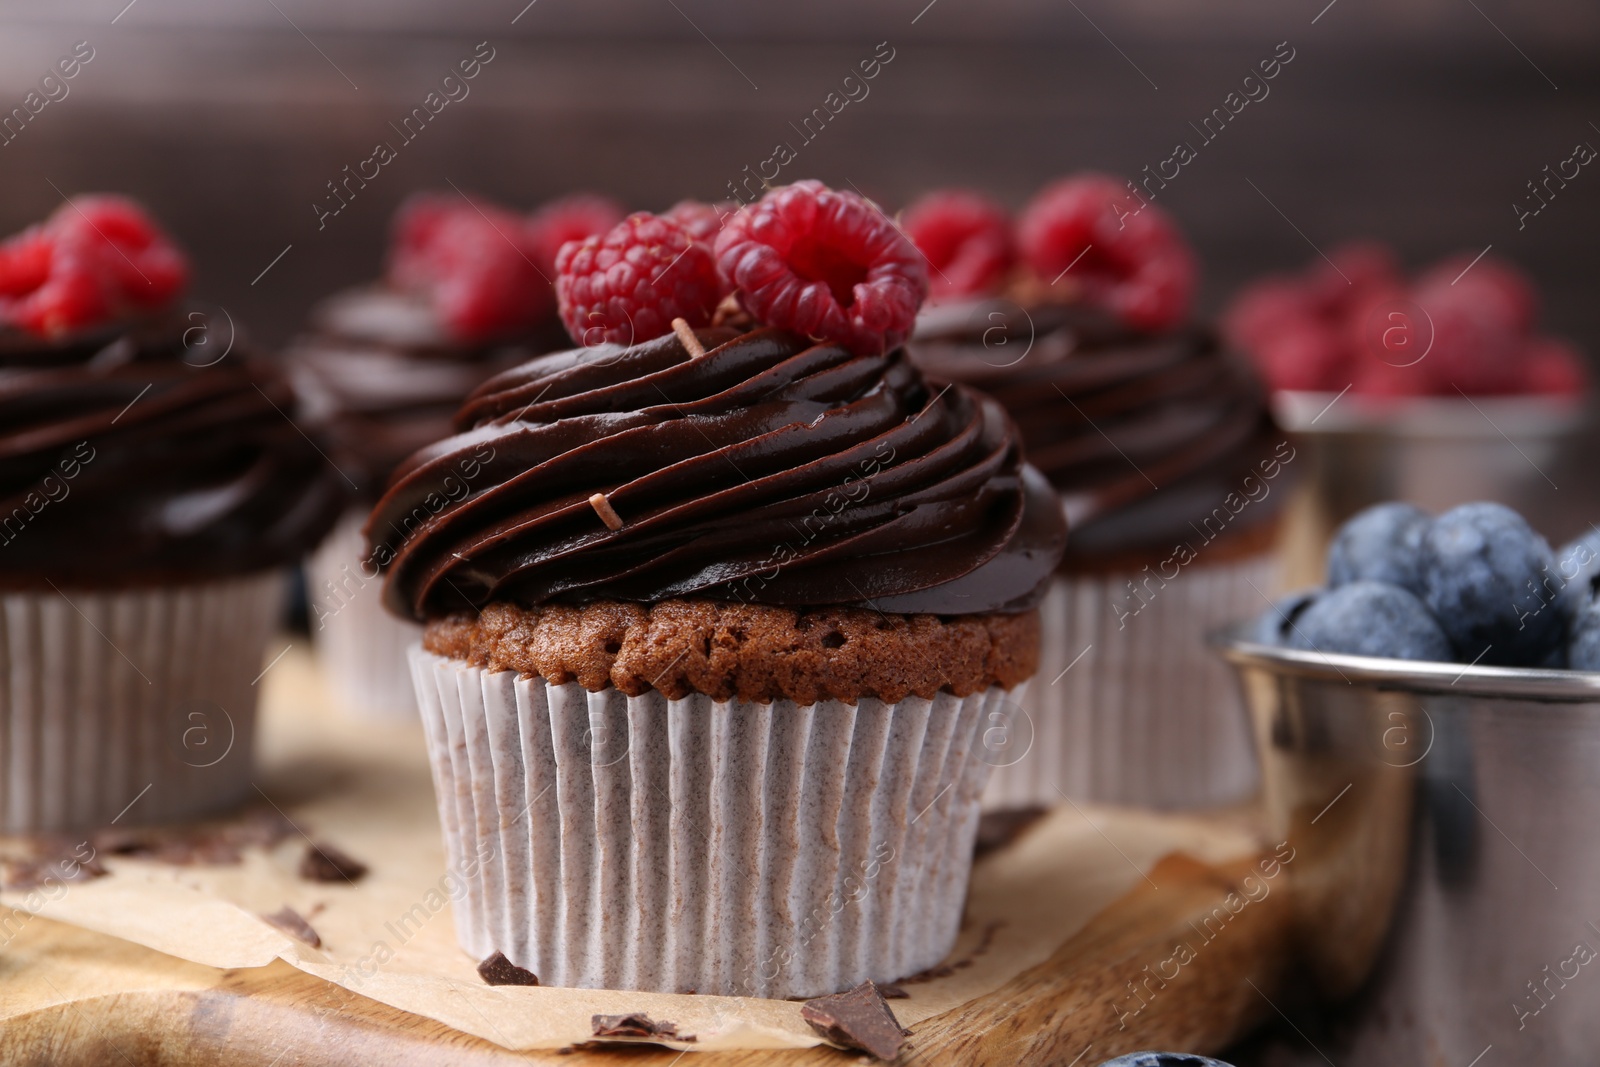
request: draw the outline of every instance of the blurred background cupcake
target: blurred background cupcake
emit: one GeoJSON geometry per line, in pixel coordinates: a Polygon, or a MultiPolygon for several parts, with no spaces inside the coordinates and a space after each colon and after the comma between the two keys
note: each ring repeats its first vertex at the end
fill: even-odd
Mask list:
{"type": "Polygon", "coordinates": [[[1262,278],[1241,290],[1224,315],[1229,340],[1249,354],[1272,390],[1273,411],[1306,455],[1304,490],[1296,496],[1288,544],[1296,585],[1320,578],[1323,547],[1340,523],[1375,503],[1398,498],[1435,513],[1474,500],[1494,500],[1510,506],[1559,539],[1584,531],[1584,512],[1573,510],[1572,489],[1593,480],[1586,468],[1592,419],[1590,371],[1573,345],[1543,331],[1541,300],[1532,280],[1513,264],[1486,251],[1449,256],[1408,278],[1392,249],[1377,241],[1356,241],[1314,259],[1299,273],[1262,278]]]}
{"type": "Polygon", "coordinates": [[[1039,597],[1066,540],[1061,508],[1045,480],[1024,465],[1014,430],[997,403],[965,387],[937,388],[916,371],[901,348],[927,287],[922,259],[873,204],[809,181],[780,188],[726,222],[713,248],[670,219],[637,213],[606,235],[563,250],[557,286],[570,333],[602,327],[593,347],[539,357],[485,383],[458,412],[456,433],[402,464],[367,527],[392,609],[427,625],[413,662],[449,855],[492,855],[457,908],[459,942],[478,960],[500,952],[548,984],[783,998],[823,994],[920,972],[948,953],[960,925],[982,790],[996,755],[983,744],[1037,666],[1039,597]],[[730,290],[741,304],[730,325],[710,325],[730,290]],[[433,509],[451,480],[467,477],[468,495],[433,509]]]}
{"type": "Polygon", "coordinates": [[[0,245],[0,680],[0,829],[15,832],[175,819],[225,808],[249,791],[256,701],[266,642],[279,620],[286,568],[327,532],[343,500],[339,476],[294,423],[295,400],[284,373],[256,353],[227,314],[184,304],[189,269],[182,254],[135,203],[115,196],[82,196],[0,245]]]}
{"type": "Polygon", "coordinates": [[[564,242],[608,229],[622,218],[621,207],[602,197],[582,193],[552,201],[525,218],[495,205],[452,192],[414,195],[395,216],[385,278],[335,295],[313,309],[309,329],[286,353],[297,387],[306,399],[307,420],[327,442],[332,459],[350,480],[355,501],[333,532],[307,562],[308,622],[329,680],[346,706],[363,713],[410,719],[417,708],[404,653],[421,631],[381,610],[377,565],[363,550],[360,527],[396,464],[417,449],[449,434],[452,416],[466,396],[491,374],[532,356],[568,345],[550,287],[556,253],[564,242]]]}
{"type": "Polygon", "coordinates": [[[1196,259],[1168,216],[1129,183],[1086,173],[1047,186],[1013,223],[1001,207],[969,191],[932,193],[905,211],[903,225],[930,263],[936,302],[922,313],[910,351],[932,378],[974,385],[999,399],[1019,426],[1029,459],[1060,491],[1071,529],[1065,558],[1044,603],[1041,675],[1023,702],[1029,720],[1018,724],[1016,761],[995,773],[987,799],[997,805],[1060,803],[1061,797],[1173,807],[1242,799],[1256,784],[1253,748],[1233,680],[1206,650],[1206,631],[1261,606],[1278,584],[1275,534],[1295,451],[1273,427],[1262,390],[1247,365],[1222,346],[1213,330],[1191,319],[1196,259]]]}

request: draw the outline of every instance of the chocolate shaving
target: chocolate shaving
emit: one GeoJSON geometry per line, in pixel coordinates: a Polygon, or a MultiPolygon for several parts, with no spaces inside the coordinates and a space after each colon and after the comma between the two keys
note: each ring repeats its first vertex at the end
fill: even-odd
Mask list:
{"type": "Polygon", "coordinates": [[[672,320],[671,325],[680,342],[691,358],[696,359],[705,356],[705,349],[686,320],[680,317],[672,320]]]}
{"type": "Polygon", "coordinates": [[[367,865],[351,857],[338,848],[326,843],[309,844],[298,869],[299,876],[307,881],[320,882],[359,881],[368,871],[367,865]]]}
{"type": "Polygon", "coordinates": [[[539,979],[532,971],[512,963],[502,952],[496,951],[493,955],[484,960],[478,965],[477,972],[486,984],[493,986],[511,985],[532,986],[540,985],[539,979]]]}
{"type": "Polygon", "coordinates": [[[612,531],[620,530],[625,525],[605,494],[597,492],[591,495],[588,502],[600,518],[606,527],[612,531]]]}
{"type": "Polygon", "coordinates": [[[99,853],[151,860],[179,866],[201,865],[210,866],[234,865],[241,861],[244,849],[254,846],[269,849],[294,833],[293,824],[275,808],[250,808],[231,820],[163,827],[109,827],[96,832],[91,839],[99,853]]]}
{"type": "Polygon", "coordinates": [[[306,919],[286,904],[277,913],[260,913],[260,918],[285,934],[314,948],[320,948],[322,944],[321,938],[306,919]]]}
{"type": "Polygon", "coordinates": [[[1047,813],[1049,809],[1041,806],[1028,806],[984,812],[980,817],[974,844],[974,859],[980,858],[992,852],[1005,848],[1047,813]]]}
{"type": "Polygon", "coordinates": [[[909,999],[910,994],[897,984],[884,983],[877,985],[878,992],[887,1000],[894,999],[909,999]]]}
{"type": "Polygon", "coordinates": [[[73,852],[42,855],[32,859],[13,861],[5,865],[4,877],[0,879],[0,886],[7,890],[28,891],[54,883],[70,883],[92,880],[110,873],[92,856],[82,860],[73,852]]]}
{"type": "Polygon", "coordinates": [[[833,1044],[863,1051],[885,1061],[892,1061],[899,1055],[906,1033],[876,986],[869,979],[848,992],[805,1001],[801,1009],[803,1019],[822,1037],[833,1044]]]}
{"type": "Polygon", "coordinates": [[[599,1038],[665,1038],[683,1042],[692,1042],[696,1040],[696,1036],[680,1034],[675,1023],[667,1020],[655,1022],[645,1013],[629,1013],[618,1015],[592,1015],[593,1036],[599,1038]]]}

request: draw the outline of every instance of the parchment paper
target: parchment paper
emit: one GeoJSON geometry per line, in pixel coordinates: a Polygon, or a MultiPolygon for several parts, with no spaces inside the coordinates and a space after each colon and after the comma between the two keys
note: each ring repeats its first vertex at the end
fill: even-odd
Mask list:
{"type": "MultiPolygon", "coordinates": [[[[263,677],[262,770],[252,790],[291,819],[298,832],[269,851],[254,848],[235,866],[175,866],[134,858],[102,857],[110,876],[55,886],[52,892],[0,892],[0,903],[173,955],[175,982],[200,981],[192,967],[259,968],[279,960],[364,996],[427,1017],[511,1049],[559,1048],[592,1038],[591,1015],[643,1011],[699,1039],[676,1047],[702,1050],[806,1047],[822,1041],[801,1019],[799,1002],[540,987],[486,986],[456,944],[449,903],[461,882],[446,869],[420,725],[386,724],[350,717],[331,704],[308,652],[299,643],[263,677]],[[331,844],[371,867],[357,885],[314,883],[299,878],[297,869],[310,841],[331,844]],[[308,918],[323,942],[319,950],[296,941],[259,918],[286,905],[308,918]]],[[[981,860],[974,873],[962,935],[948,962],[961,964],[946,976],[905,985],[910,998],[891,1002],[898,1017],[908,1026],[990,992],[1048,956],[1103,909],[1136,885],[1163,855],[1179,850],[1212,864],[1246,854],[1260,845],[1249,833],[1214,822],[1063,805],[1006,848],[981,860]]]]}

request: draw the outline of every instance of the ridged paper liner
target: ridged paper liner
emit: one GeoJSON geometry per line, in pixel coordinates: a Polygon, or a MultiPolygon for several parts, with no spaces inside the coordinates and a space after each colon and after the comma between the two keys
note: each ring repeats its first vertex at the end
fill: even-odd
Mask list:
{"type": "Polygon", "coordinates": [[[1248,720],[1235,679],[1226,664],[1206,647],[1205,636],[1213,628],[1262,613],[1276,588],[1277,556],[1268,554],[1222,563],[1196,561],[1159,589],[1140,608],[1127,583],[1149,578],[1143,572],[1057,576],[1041,606],[1041,659],[1037,676],[1020,703],[1028,722],[1008,724],[1027,753],[996,769],[984,797],[985,808],[1062,804],[1064,794],[1074,800],[1168,808],[1186,808],[1233,802],[1249,797],[1258,785],[1259,772],[1248,720]]]}
{"type": "Polygon", "coordinates": [[[267,640],[279,621],[284,591],[282,574],[273,572],[211,583],[108,592],[75,590],[0,593],[0,832],[25,833],[181,819],[224,809],[249,795],[256,705],[267,640]]]}
{"type": "Polygon", "coordinates": [[[982,789],[991,769],[980,748],[986,715],[1009,698],[1004,689],[924,700],[753,704],[715,701],[699,693],[674,701],[654,691],[635,697],[476,668],[417,648],[411,653],[451,869],[468,869],[469,857],[488,856],[455,909],[459,942],[480,961],[498,950],[548,985],[784,998],[838,992],[868,978],[886,982],[927,969],[950,951],[960,926],[982,789]]]}
{"type": "Polygon", "coordinates": [[[306,564],[310,627],[323,670],[343,705],[359,713],[380,718],[413,720],[417,714],[417,701],[407,662],[407,650],[421,639],[422,626],[389,614],[382,605],[382,578],[370,563],[361,531],[367,512],[357,509],[344,516],[306,564]]]}

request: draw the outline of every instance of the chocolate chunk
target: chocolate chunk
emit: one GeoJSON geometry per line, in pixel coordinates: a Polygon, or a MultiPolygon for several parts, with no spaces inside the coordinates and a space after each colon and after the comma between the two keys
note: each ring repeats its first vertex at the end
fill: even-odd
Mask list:
{"type": "Polygon", "coordinates": [[[878,991],[886,1000],[895,999],[909,999],[910,994],[897,984],[877,984],[878,991]]]}
{"type": "Polygon", "coordinates": [[[697,1039],[692,1035],[680,1035],[675,1023],[665,1020],[655,1022],[645,1013],[629,1013],[618,1015],[593,1015],[592,1020],[593,1036],[608,1038],[668,1038],[684,1042],[691,1042],[697,1039]]]}
{"type": "Polygon", "coordinates": [[[1,884],[5,890],[24,891],[31,890],[55,883],[70,883],[90,880],[107,875],[107,871],[92,855],[87,859],[80,859],[73,853],[45,855],[30,859],[7,863],[1,884]]]}
{"type": "Polygon", "coordinates": [[[1028,806],[984,812],[980,817],[974,845],[974,859],[978,858],[1007,846],[1049,811],[1043,806],[1028,806]]]}
{"type": "Polygon", "coordinates": [[[252,808],[229,820],[161,827],[110,827],[97,831],[91,840],[101,853],[151,860],[177,866],[223,866],[239,864],[244,848],[255,846],[269,849],[294,832],[292,824],[281,813],[269,808],[252,808]]]}
{"type": "Polygon", "coordinates": [[[898,1056],[905,1036],[905,1032],[877,987],[869,980],[847,992],[809,1000],[802,1005],[802,1017],[823,1038],[834,1044],[863,1051],[885,1061],[892,1061],[898,1056]]]}
{"type": "Polygon", "coordinates": [[[299,877],[309,881],[320,882],[357,881],[367,873],[369,867],[331,845],[323,843],[309,845],[299,867],[299,877]]]}
{"type": "Polygon", "coordinates": [[[502,952],[496,951],[493,955],[481,962],[477,968],[477,972],[486,984],[494,986],[507,985],[538,986],[540,982],[534,973],[511,962],[502,952]]]}
{"type": "Polygon", "coordinates": [[[285,934],[314,948],[320,948],[322,943],[319,935],[306,919],[286,904],[277,912],[269,914],[261,913],[260,918],[285,934]]]}

